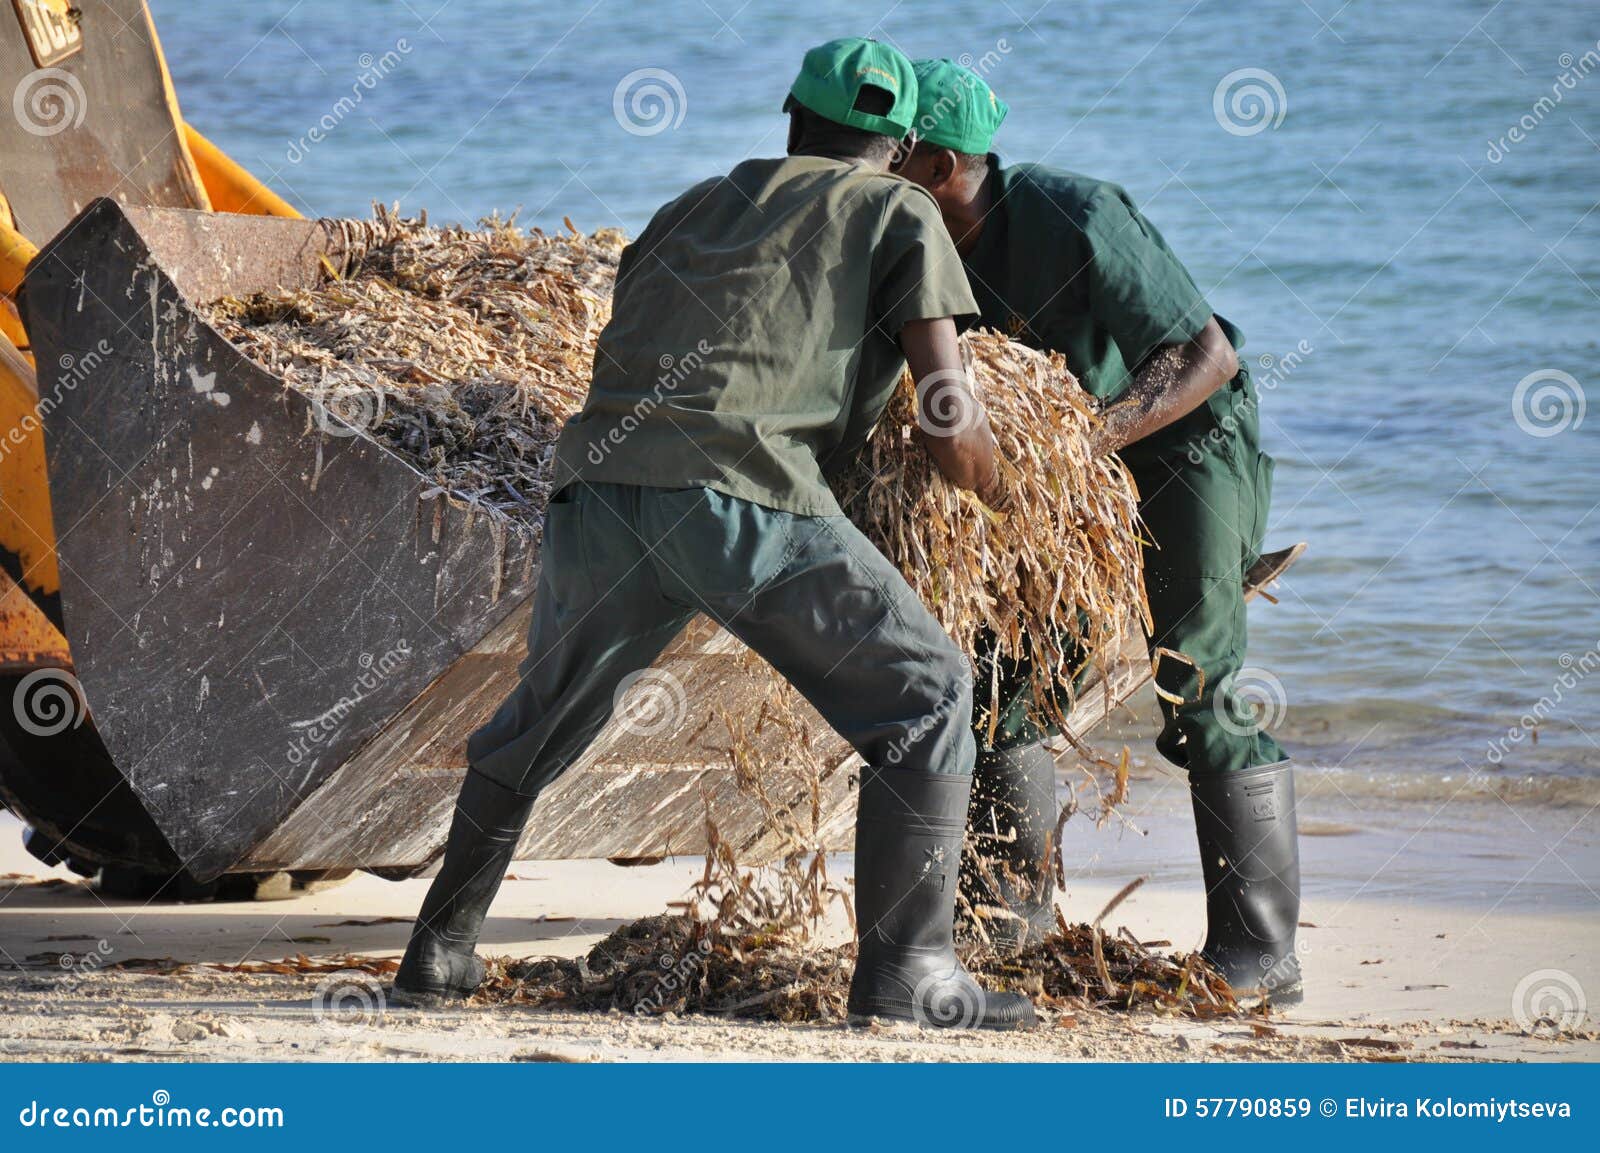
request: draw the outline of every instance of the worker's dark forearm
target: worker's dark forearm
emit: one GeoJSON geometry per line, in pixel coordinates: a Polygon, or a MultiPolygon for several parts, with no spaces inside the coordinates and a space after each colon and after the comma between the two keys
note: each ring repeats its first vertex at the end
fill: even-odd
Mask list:
{"type": "Polygon", "coordinates": [[[949,318],[909,322],[900,332],[900,341],[917,388],[919,438],[948,482],[973,492],[985,503],[996,509],[1004,504],[1004,490],[998,469],[994,440],[985,411],[968,386],[968,379],[960,354],[954,322],[949,318]]]}
{"type": "Polygon", "coordinates": [[[1239,365],[1231,343],[1213,317],[1192,341],[1159,347],[1140,367],[1125,393],[1101,414],[1101,424],[1095,439],[1095,447],[1102,452],[1118,451],[1175,422],[1198,407],[1235,375],[1239,365]]]}

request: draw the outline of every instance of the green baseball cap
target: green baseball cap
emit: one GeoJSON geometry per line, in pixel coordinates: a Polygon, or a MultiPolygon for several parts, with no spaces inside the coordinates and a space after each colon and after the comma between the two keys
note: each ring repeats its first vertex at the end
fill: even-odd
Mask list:
{"type": "Polygon", "coordinates": [[[909,132],[917,108],[917,84],[910,59],[892,46],[863,38],[840,38],[809,49],[784,105],[786,112],[794,101],[820,116],[840,124],[901,139],[909,132]],[[858,110],[856,106],[862,87],[875,86],[890,93],[894,101],[887,115],[878,115],[858,110]]]}
{"type": "Polygon", "coordinates": [[[996,96],[984,79],[975,72],[949,59],[918,60],[913,67],[917,81],[918,103],[914,127],[920,140],[965,153],[984,154],[989,152],[994,134],[1006,117],[1008,106],[996,96]]]}

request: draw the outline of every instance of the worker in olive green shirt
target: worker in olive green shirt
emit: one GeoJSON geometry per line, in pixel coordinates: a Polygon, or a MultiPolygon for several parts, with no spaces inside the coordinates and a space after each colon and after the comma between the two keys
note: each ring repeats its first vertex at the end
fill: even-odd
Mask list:
{"type": "MultiPolygon", "coordinates": [[[[853,456],[876,423],[908,362],[915,379],[961,371],[957,332],[977,311],[959,260],[928,194],[886,171],[917,107],[911,62],[890,46],[852,38],[809,51],[785,105],[791,116],[788,158],[747,161],[665,205],[621,258],[610,321],[599,339],[589,396],[558,441],[526,662],[517,689],[468,743],[469,768],[439,874],[420,913],[394,992],[410,1003],[470,995],[484,972],[473,951],[483,919],[540,790],[580,757],[610,717],[619,687],[650,664],[697,613],[708,615],[772,663],[866,759],[860,788],[855,871],[859,953],[848,1005],[853,1015],[1005,1029],[1033,1023],[1032,1005],[1020,994],[984,994],[956,960],[951,933],[973,760],[969,663],[892,566],[842,514],[823,472],[853,456]]],[[[996,509],[1005,501],[988,422],[969,393],[955,418],[922,412],[923,442],[946,477],[996,509]]]]}
{"type": "MultiPolygon", "coordinates": [[[[1156,673],[1165,717],[1157,748],[1188,773],[1208,895],[1207,955],[1239,989],[1266,990],[1280,1002],[1300,999],[1300,975],[1294,947],[1300,889],[1292,775],[1285,754],[1231,686],[1246,654],[1246,572],[1260,563],[1273,461],[1260,451],[1255,389],[1235,354],[1243,334],[1213,311],[1161,235],[1116,184],[1038,165],[1003,166],[988,150],[1007,109],[979,75],[948,60],[918,61],[919,103],[915,146],[897,170],[932,193],[963,259],[984,323],[1031,346],[1060,352],[1083,387],[1104,402],[1097,449],[1120,452],[1139,484],[1141,514],[1154,546],[1146,550],[1146,580],[1153,624],[1152,649],[1180,651],[1186,660],[1159,654],[1156,673]]],[[[994,747],[979,748],[973,832],[1002,845],[987,871],[1003,892],[968,868],[963,878],[970,901],[1010,906],[1018,916],[994,924],[1003,945],[1053,925],[1049,847],[1055,810],[1053,761],[1041,743],[1045,733],[1028,715],[1026,669],[997,670],[1012,689],[994,747]]]]}

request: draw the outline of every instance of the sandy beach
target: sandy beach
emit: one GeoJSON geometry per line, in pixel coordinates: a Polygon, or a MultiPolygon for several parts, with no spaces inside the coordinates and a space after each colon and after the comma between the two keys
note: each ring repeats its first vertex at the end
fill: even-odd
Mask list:
{"type": "MultiPolygon", "coordinates": [[[[1307,888],[1299,943],[1309,988],[1304,1005],[1274,1014],[1265,1028],[1247,1020],[1204,1024],[1143,1012],[1081,1011],[1027,1034],[934,1033],[906,1027],[781,1026],[696,1017],[645,1020],[628,1015],[475,1007],[429,1012],[384,1008],[382,985],[362,976],[237,974],[210,967],[293,957],[398,956],[427,882],[391,883],[363,874],[321,893],[278,902],[153,905],[107,900],[63,870],[46,870],[23,852],[12,817],[0,820],[0,1057],[12,1060],[871,1060],[1600,1060],[1600,1033],[1574,1013],[1600,982],[1600,898],[1585,878],[1599,874],[1600,849],[1580,807],[1518,806],[1458,789],[1456,799],[1400,800],[1386,782],[1303,773],[1302,821],[1307,888]],[[1561,1036],[1540,1014],[1568,1008],[1561,1036]],[[343,992],[344,1012],[325,1008],[343,992]]],[[[1087,821],[1070,823],[1064,851],[1071,868],[1062,907],[1069,920],[1090,920],[1125,882],[1149,879],[1111,918],[1142,939],[1195,948],[1204,933],[1200,889],[1183,794],[1173,778],[1147,764],[1138,769],[1128,825],[1095,830],[1087,821]]],[[[695,859],[630,869],[589,861],[517,863],[487,923],[482,952],[517,956],[581,954],[612,929],[680,897],[701,866],[695,859]]]]}

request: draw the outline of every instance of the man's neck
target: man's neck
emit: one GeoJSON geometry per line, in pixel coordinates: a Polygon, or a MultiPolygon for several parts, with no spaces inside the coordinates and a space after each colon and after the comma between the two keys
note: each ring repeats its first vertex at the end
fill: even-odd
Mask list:
{"type": "Polygon", "coordinates": [[[860,156],[832,148],[824,143],[798,147],[790,153],[791,156],[829,159],[845,163],[859,164],[887,172],[887,165],[873,162],[860,156]]]}
{"type": "Polygon", "coordinates": [[[954,240],[958,253],[964,257],[969,255],[976,249],[994,202],[995,171],[992,164],[985,167],[985,173],[971,196],[952,213],[946,214],[946,226],[954,240]]]}

